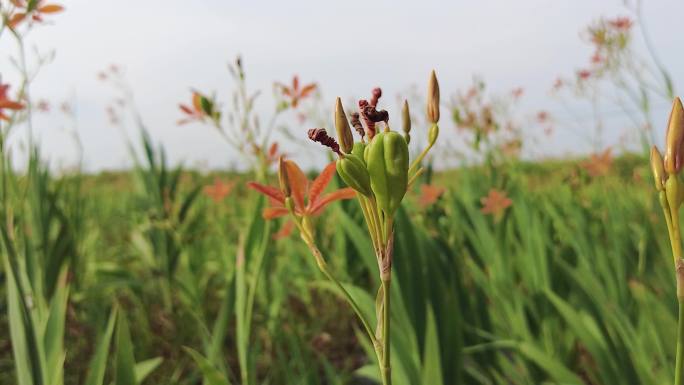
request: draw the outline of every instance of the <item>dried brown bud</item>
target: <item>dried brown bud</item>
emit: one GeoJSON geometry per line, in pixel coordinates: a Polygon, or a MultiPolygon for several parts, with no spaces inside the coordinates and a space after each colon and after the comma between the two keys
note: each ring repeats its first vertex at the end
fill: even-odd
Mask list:
{"type": "Polygon", "coordinates": [[[365,131],[362,124],[360,120],[360,116],[358,112],[355,112],[351,114],[351,123],[354,128],[360,136],[362,140],[365,135],[365,131]]]}
{"type": "Polygon", "coordinates": [[[382,92],[381,88],[377,87],[372,90],[372,96],[370,101],[370,105],[376,108],[380,97],[382,96],[382,92]]]}
{"type": "Polygon", "coordinates": [[[684,143],[684,108],[679,97],[675,97],[669,119],[666,137],[666,146],[664,160],[664,167],[668,174],[677,174],[681,169],[684,156],[682,147],[684,143]]]}
{"type": "Polygon", "coordinates": [[[337,133],[337,137],[341,148],[344,153],[350,153],[353,147],[354,141],[352,133],[344,110],[339,96],[336,100],[335,113],[335,125],[337,133]]]}
{"type": "Polygon", "coordinates": [[[315,128],[308,131],[308,136],[310,140],[317,142],[329,148],[336,153],[341,156],[342,155],[338,144],[335,140],[328,135],[326,130],[322,128],[315,128]]]}
{"type": "Polygon", "coordinates": [[[387,122],[389,118],[388,112],[384,110],[377,110],[374,106],[364,103],[362,110],[362,115],[370,121],[374,123],[383,122],[387,122]]]}
{"type": "Polygon", "coordinates": [[[427,105],[427,113],[428,121],[434,124],[438,123],[440,116],[440,96],[439,85],[437,80],[435,71],[433,70],[430,77],[428,85],[427,98],[428,98],[427,105]]]}
{"type": "Polygon", "coordinates": [[[366,108],[370,106],[367,100],[363,99],[358,101],[359,112],[362,119],[365,125],[366,134],[370,141],[375,135],[375,123],[371,120],[369,118],[364,112],[366,108]]]}

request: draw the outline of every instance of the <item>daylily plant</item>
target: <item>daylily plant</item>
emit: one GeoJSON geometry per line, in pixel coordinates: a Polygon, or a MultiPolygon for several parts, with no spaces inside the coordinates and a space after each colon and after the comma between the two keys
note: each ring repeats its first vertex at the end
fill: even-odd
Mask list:
{"type": "Polygon", "coordinates": [[[276,83],[276,85],[281,91],[283,95],[288,99],[287,102],[292,108],[297,108],[301,100],[306,98],[312,94],[316,90],[317,86],[315,83],[310,83],[301,87],[300,86],[299,77],[295,75],[292,80],[292,86],[287,86],[281,83],[276,83]]]}
{"type": "Polygon", "coordinates": [[[11,110],[15,111],[23,109],[24,105],[18,101],[12,100],[8,97],[8,91],[10,86],[7,84],[0,84],[0,120],[10,121],[10,117],[3,112],[3,110],[11,110]]]}
{"type": "MultiPolygon", "coordinates": [[[[347,295],[348,301],[355,310],[365,329],[376,353],[380,376],[383,385],[391,385],[390,346],[390,291],[392,260],[394,252],[394,216],[410,186],[423,171],[421,162],[435,143],[439,134],[440,100],[439,88],[436,76],[433,70],[428,85],[427,119],[430,124],[428,131],[428,144],[413,162],[409,161],[408,143],[410,139],[411,121],[407,102],[402,109],[402,135],[390,129],[388,112],[377,108],[382,92],[380,88],[373,89],[370,100],[358,101],[359,112],[351,116],[351,126],[342,106],[341,99],[337,98],[334,117],[337,135],[337,141],[329,136],[324,128],[309,129],[309,138],[327,147],[337,155],[336,169],[343,181],[354,189],[364,217],[376,256],[381,282],[376,299],[376,329],[371,329],[370,323],[359,310],[351,296],[347,295]],[[352,125],[361,138],[357,143],[353,140],[352,125]]],[[[317,259],[322,259],[312,239],[305,239],[317,259]]],[[[319,261],[319,265],[326,267],[325,261],[319,261]]],[[[286,207],[294,211],[285,201],[286,207]]]]}
{"type": "Polygon", "coordinates": [[[655,146],[652,147],[650,162],[656,188],[665,219],[671,244],[676,282],[676,290],[679,309],[678,332],[676,347],[675,377],[674,385],[684,385],[684,261],[682,253],[681,234],[679,210],[684,200],[684,185],[679,177],[684,161],[684,107],[678,97],[674,100],[670,116],[666,136],[666,145],[664,158],[655,146]]]}
{"type": "MultiPolygon", "coordinates": [[[[335,173],[335,163],[329,163],[314,181],[309,181],[297,164],[293,161],[280,158],[280,174],[288,181],[287,186],[288,191],[254,182],[247,183],[249,187],[269,197],[272,207],[265,208],[262,215],[266,219],[272,219],[292,214],[295,220],[301,221],[319,215],[328,204],[339,200],[355,198],[356,194],[352,188],[344,188],[322,195],[335,173]],[[287,197],[292,197],[292,207],[288,208],[286,202],[287,197]]],[[[307,229],[310,233],[313,229],[307,229]]]]}
{"type": "Polygon", "coordinates": [[[44,15],[57,13],[64,10],[63,6],[56,4],[46,4],[46,1],[42,0],[9,0],[17,9],[19,11],[11,15],[7,24],[10,28],[14,29],[22,22],[28,18],[35,22],[43,22],[44,15]]]}

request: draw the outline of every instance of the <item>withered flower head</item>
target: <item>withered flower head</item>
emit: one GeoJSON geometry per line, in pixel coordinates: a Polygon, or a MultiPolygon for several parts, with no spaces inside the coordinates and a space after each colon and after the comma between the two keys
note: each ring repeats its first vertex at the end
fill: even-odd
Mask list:
{"type": "Polygon", "coordinates": [[[684,143],[684,108],[679,97],[675,97],[669,119],[666,137],[666,146],[664,160],[664,165],[665,171],[669,174],[678,174],[682,166],[682,160],[684,156],[682,147],[684,143]]]}
{"type": "Polygon", "coordinates": [[[354,145],[354,141],[350,127],[344,110],[339,96],[336,101],[335,112],[335,125],[337,133],[337,137],[341,148],[344,153],[350,153],[354,145]]]}
{"type": "Polygon", "coordinates": [[[656,188],[659,191],[663,191],[664,187],[665,174],[664,169],[663,159],[659,151],[656,146],[652,146],[650,156],[650,162],[656,188]]]}
{"type": "Polygon", "coordinates": [[[365,131],[363,126],[360,120],[360,116],[358,112],[353,112],[351,115],[351,123],[354,128],[360,136],[363,142],[363,139],[365,135],[365,131]]]}
{"type": "Polygon", "coordinates": [[[380,97],[382,96],[382,92],[381,88],[377,87],[372,90],[372,96],[370,101],[370,105],[376,108],[380,97]]]}
{"type": "Polygon", "coordinates": [[[308,136],[311,141],[317,142],[329,148],[337,154],[342,156],[338,143],[332,138],[328,135],[326,130],[322,128],[314,128],[309,130],[308,131],[308,136]]]}
{"type": "Polygon", "coordinates": [[[373,106],[369,104],[366,100],[361,100],[363,101],[359,101],[359,106],[361,109],[362,116],[369,121],[373,123],[383,122],[387,122],[389,119],[389,113],[385,110],[378,110],[373,106]]]}
{"type": "Polygon", "coordinates": [[[427,106],[427,116],[429,121],[434,124],[438,123],[440,116],[440,96],[439,85],[437,80],[435,71],[433,70],[429,79],[427,95],[428,99],[427,106]]]}

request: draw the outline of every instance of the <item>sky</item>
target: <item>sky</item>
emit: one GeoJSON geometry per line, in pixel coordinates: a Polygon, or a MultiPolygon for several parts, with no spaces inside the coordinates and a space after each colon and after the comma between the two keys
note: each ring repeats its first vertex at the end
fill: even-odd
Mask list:
{"type": "MultiPolygon", "coordinates": [[[[415,88],[422,93],[431,69],[437,70],[443,98],[469,86],[474,75],[486,80],[491,91],[504,93],[519,86],[524,89],[523,111],[546,110],[563,118],[566,111],[548,93],[558,75],[572,75],[587,62],[592,50],[580,36],[584,26],[600,17],[634,16],[621,0],[559,0],[351,1],[123,0],[53,0],[67,7],[64,13],[49,17],[50,22],[31,31],[28,42],[44,52],[55,50],[55,60],[41,69],[31,88],[32,99],[48,99],[55,107],[35,118],[34,129],[46,158],[56,167],[67,167],[76,162],[78,151],[68,130],[75,129],[83,145],[85,170],[119,169],[131,166],[131,156],[126,146],[125,135],[138,140],[134,124],[121,130],[111,125],[105,108],[117,94],[111,86],[99,80],[97,74],[114,63],[122,68],[134,95],[135,103],[153,139],[164,146],[171,161],[201,168],[241,167],[240,158],[211,128],[195,124],[179,126],[178,103],[188,101],[191,87],[215,93],[227,104],[233,83],[226,66],[238,54],[243,57],[249,88],[264,90],[256,109],[267,116],[275,105],[270,91],[274,81],[287,82],[297,73],[303,82],[318,82],[322,100],[332,106],[336,95],[347,101],[367,96],[375,85],[383,88],[386,106],[398,120],[399,107],[394,96],[415,88]],[[75,119],[66,119],[55,106],[66,100],[74,105],[75,119]]],[[[684,85],[684,52],[680,30],[684,2],[676,0],[655,0],[642,3],[643,20],[660,58],[670,70],[676,87],[684,85]]],[[[582,119],[591,112],[579,106],[580,124],[559,124],[554,135],[537,152],[553,155],[585,153],[593,149],[582,130],[582,119]]],[[[5,83],[18,79],[10,57],[16,54],[16,43],[5,33],[0,39],[0,74],[5,83]]],[[[663,131],[670,103],[661,100],[653,106],[653,122],[656,132],[663,131]]],[[[285,144],[286,150],[300,157],[299,161],[314,163],[320,149],[285,144]]],[[[606,126],[605,145],[613,145],[625,123],[620,120],[606,126]]],[[[309,126],[290,117],[289,123],[295,135],[304,135],[309,126]]],[[[455,129],[446,121],[441,128],[446,136],[455,129]]],[[[458,142],[457,135],[447,143],[458,142]]]]}

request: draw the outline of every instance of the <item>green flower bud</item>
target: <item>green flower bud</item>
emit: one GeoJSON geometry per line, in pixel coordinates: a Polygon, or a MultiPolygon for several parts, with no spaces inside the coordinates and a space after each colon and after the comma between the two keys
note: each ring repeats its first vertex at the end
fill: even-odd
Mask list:
{"type": "Polygon", "coordinates": [[[664,158],[664,169],[669,174],[678,174],[684,162],[684,108],[679,97],[676,97],[673,104],[668,123],[666,135],[666,144],[664,158]]]}
{"type": "Polygon", "coordinates": [[[667,198],[668,203],[671,211],[678,211],[681,204],[680,188],[680,184],[679,180],[675,177],[669,177],[665,183],[665,190],[667,198]]]}
{"type": "Polygon", "coordinates": [[[656,146],[652,146],[650,158],[651,167],[655,183],[656,189],[661,192],[664,188],[665,173],[664,168],[664,164],[663,159],[659,151],[656,146]]]}
{"type": "Polygon", "coordinates": [[[360,158],[353,154],[347,154],[337,160],[336,165],[337,172],[346,184],[358,192],[366,196],[371,197],[372,193],[370,185],[370,179],[368,171],[364,163],[360,158]]]}
{"type": "Polygon", "coordinates": [[[363,162],[365,168],[366,161],[365,163],[365,151],[367,147],[367,144],[363,142],[355,142],[351,153],[357,157],[363,162]]]}
{"type": "Polygon", "coordinates": [[[432,147],[435,143],[439,135],[439,126],[436,122],[430,126],[428,133],[428,139],[429,147],[432,147]]]}
{"type": "Polygon", "coordinates": [[[344,153],[350,153],[353,147],[354,141],[350,127],[344,110],[339,96],[336,100],[335,113],[335,123],[337,134],[338,139],[340,147],[344,153]]]}
{"type": "Polygon", "coordinates": [[[371,189],[375,195],[378,206],[388,216],[392,216],[400,204],[407,190],[409,161],[408,148],[406,141],[399,133],[389,131],[376,134],[366,150],[366,161],[370,178],[371,189]]]}
{"type": "Polygon", "coordinates": [[[404,100],[403,106],[402,109],[402,129],[407,143],[411,142],[410,141],[411,119],[409,110],[409,106],[407,100],[404,100]]]}
{"type": "Polygon", "coordinates": [[[427,118],[430,123],[438,123],[440,116],[440,93],[439,86],[434,69],[431,73],[428,85],[427,98],[428,98],[427,107],[427,118]]]}

